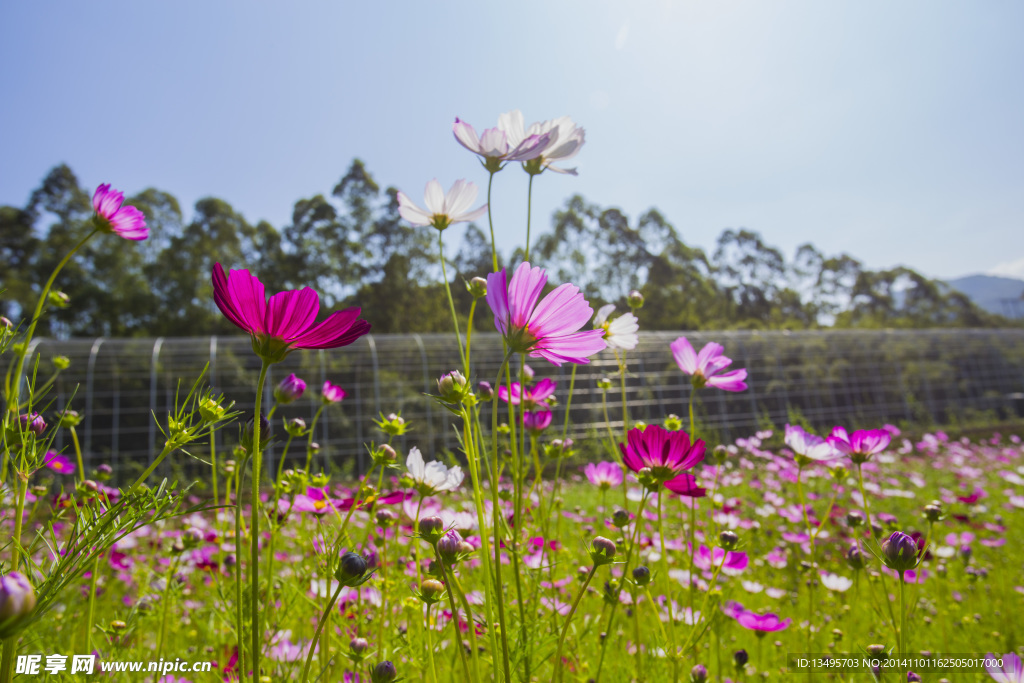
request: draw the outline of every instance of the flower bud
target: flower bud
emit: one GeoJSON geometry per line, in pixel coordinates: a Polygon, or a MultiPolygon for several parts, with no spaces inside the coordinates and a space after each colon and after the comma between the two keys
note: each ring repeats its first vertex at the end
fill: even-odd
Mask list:
{"type": "Polygon", "coordinates": [[[873,657],[879,657],[887,653],[884,645],[878,644],[870,644],[865,649],[868,654],[873,657]]]}
{"type": "Polygon", "coordinates": [[[406,432],[408,428],[404,419],[399,415],[395,413],[391,413],[376,422],[377,426],[386,434],[392,437],[402,435],[406,432]]]}
{"type": "Polygon", "coordinates": [[[338,385],[334,385],[329,381],[325,381],[322,388],[321,399],[323,403],[328,404],[341,402],[348,394],[338,385]]]}
{"type": "Polygon", "coordinates": [[[437,552],[446,566],[453,566],[458,561],[462,548],[463,540],[457,531],[453,529],[445,533],[437,543],[437,552]]]}
{"type": "Polygon", "coordinates": [[[852,528],[857,528],[863,525],[865,520],[863,515],[858,511],[851,511],[846,514],[846,524],[852,528]]]}
{"type": "Polygon", "coordinates": [[[16,634],[20,630],[19,626],[30,616],[36,604],[36,596],[33,586],[24,575],[16,571],[10,571],[4,575],[0,577],[0,638],[6,638],[16,634]]]}
{"type": "Polygon", "coordinates": [[[889,538],[881,543],[882,561],[888,567],[896,571],[904,571],[915,568],[917,564],[918,547],[913,538],[901,532],[894,531],[889,538]]]}
{"type": "Polygon", "coordinates": [[[908,671],[907,676],[907,683],[919,683],[923,680],[920,675],[912,671],[908,671]]]}
{"type": "MultiPolygon", "coordinates": [[[[240,441],[242,446],[250,453],[254,453],[253,444],[253,440],[255,428],[255,418],[251,417],[245,424],[240,441]]],[[[259,418],[260,422],[259,447],[261,452],[271,440],[271,425],[267,418],[261,414],[259,418]]]]}
{"type": "Polygon", "coordinates": [[[201,419],[208,424],[223,419],[226,413],[226,409],[218,401],[210,396],[199,403],[199,411],[201,419]]]}
{"type": "Polygon", "coordinates": [[[451,404],[461,404],[469,391],[468,382],[464,375],[456,369],[444,375],[437,380],[437,385],[439,397],[445,402],[451,404]]]}
{"type": "Polygon", "coordinates": [[[739,538],[737,534],[730,530],[723,530],[719,535],[719,539],[721,547],[726,550],[732,550],[736,548],[739,542],[739,538]]]}
{"type": "Polygon", "coordinates": [[[445,590],[444,585],[439,581],[435,579],[427,579],[421,582],[419,594],[420,599],[427,605],[431,605],[439,601],[442,597],[445,590]]]}
{"type": "Polygon", "coordinates": [[[350,648],[352,652],[358,656],[363,654],[368,649],[369,645],[368,641],[364,638],[360,637],[355,637],[350,642],[350,648]]]}
{"type": "Polygon", "coordinates": [[[644,566],[637,566],[632,573],[633,579],[636,585],[643,587],[649,585],[652,579],[651,573],[648,567],[644,566]]]}
{"type": "Polygon", "coordinates": [[[467,290],[474,299],[478,299],[487,295],[487,281],[481,277],[475,277],[466,283],[467,290]]]}
{"type": "Polygon", "coordinates": [[[704,665],[698,664],[691,669],[690,676],[690,683],[705,683],[708,679],[708,671],[704,665]]]}
{"type": "Polygon", "coordinates": [[[394,525],[398,520],[398,516],[393,511],[386,509],[382,509],[377,511],[375,516],[377,525],[384,528],[388,528],[394,525]]]}
{"type": "Polygon", "coordinates": [[[678,431],[682,429],[683,423],[680,417],[674,414],[669,414],[664,421],[664,428],[669,431],[678,431]]]}
{"type": "Polygon", "coordinates": [[[720,466],[724,464],[728,457],[729,453],[727,447],[723,445],[717,445],[712,452],[712,457],[716,465],[720,466]]]}
{"type": "Polygon", "coordinates": [[[630,516],[627,510],[622,509],[618,509],[614,511],[612,518],[613,525],[618,528],[622,528],[628,525],[630,521],[630,516]]]}
{"type": "Polygon", "coordinates": [[[858,570],[863,569],[865,565],[865,559],[861,550],[857,545],[852,545],[846,553],[846,562],[851,569],[858,570]]]}
{"type": "Polygon", "coordinates": [[[63,428],[70,428],[76,426],[81,423],[83,416],[76,411],[72,410],[68,410],[59,415],[59,426],[63,428]]]}
{"type": "Polygon", "coordinates": [[[627,297],[627,303],[632,310],[638,310],[642,308],[644,304],[644,296],[637,290],[631,290],[627,297]]]}
{"type": "Polygon", "coordinates": [[[421,536],[431,544],[438,542],[444,534],[444,522],[439,516],[429,516],[419,520],[418,526],[418,530],[421,536]]]}
{"type": "Polygon", "coordinates": [[[34,412],[30,414],[22,414],[19,418],[22,430],[28,430],[36,436],[41,437],[47,426],[45,420],[37,413],[34,412]]]}
{"type": "Polygon", "coordinates": [[[186,548],[194,548],[201,544],[205,539],[205,534],[202,530],[195,527],[190,527],[183,533],[182,538],[186,548]]]}
{"type": "Polygon", "coordinates": [[[611,389],[612,383],[610,379],[605,377],[598,380],[597,383],[598,388],[604,391],[611,389]]]}
{"type": "Polygon", "coordinates": [[[126,630],[127,626],[126,622],[119,620],[111,621],[109,625],[110,629],[116,632],[122,632],[126,630]]]}
{"type": "Polygon", "coordinates": [[[749,660],[749,656],[745,649],[740,649],[734,652],[733,658],[735,666],[739,669],[745,667],[749,660]]]}
{"type": "Polygon", "coordinates": [[[306,433],[306,422],[302,419],[297,417],[286,421],[285,424],[285,430],[292,438],[300,437],[306,433]]]}
{"type": "Polygon", "coordinates": [[[591,543],[589,554],[595,565],[610,564],[617,551],[616,544],[608,538],[597,536],[591,543]]]}
{"type": "Polygon", "coordinates": [[[341,585],[352,587],[360,584],[367,570],[367,562],[363,557],[354,552],[350,551],[342,555],[334,575],[341,585]]]}
{"type": "Polygon", "coordinates": [[[48,303],[56,308],[64,309],[70,305],[70,298],[66,293],[59,291],[50,291],[48,294],[48,303]]]}
{"type": "Polygon", "coordinates": [[[66,370],[70,365],[71,361],[67,356],[59,355],[54,357],[50,360],[58,371],[66,370]]]}
{"type": "Polygon", "coordinates": [[[923,507],[922,516],[928,521],[932,523],[939,521],[943,518],[943,511],[941,505],[935,502],[932,503],[923,507]]]}
{"type": "Polygon", "coordinates": [[[480,381],[477,386],[477,393],[480,400],[491,400],[495,394],[492,385],[486,381],[480,381]]]}
{"type": "Polygon", "coordinates": [[[292,373],[282,380],[275,388],[273,393],[275,401],[282,404],[287,404],[295,401],[301,398],[307,386],[306,382],[292,373]]]}
{"type": "Polygon", "coordinates": [[[374,463],[379,466],[387,466],[392,464],[396,461],[398,457],[395,449],[388,444],[382,444],[374,449],[372,456],[374,463]]]}
{"type": "Polygon", "coordinates": [[[13,322],[9,319],[4,316],[0,316],[0,332],[5,332],[13,330],[14,326],[13,322]]]}
{"type": "Polygon", "coordinates": [[[371,671],[371,683],[390,683],[396,679],[397,675],[397,671],[395,665],[390,661],[384,661],[377,664],[371,671]]]}

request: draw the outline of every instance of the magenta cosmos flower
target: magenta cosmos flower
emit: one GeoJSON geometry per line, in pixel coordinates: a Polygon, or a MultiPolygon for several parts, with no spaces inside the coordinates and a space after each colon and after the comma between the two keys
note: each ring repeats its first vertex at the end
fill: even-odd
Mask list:
{"type": "Polygon", "coordinates": [[[511,402],[509,389],[504,385],[500,386],[498,391],[501,401],[510,402],[514,405],[518,405],[522,402],[527,410],[535,409],[554,394],[556,387],[556,382],[546,377],[532,387],[528,386],[522,387],[519,382],[513,382],[511,386],[511,402]]]}
{"type": "Polygon", "coordinates": [[[422,209],[414,203],[401,190],[397,194],[400,216],[414,226],[432,226],[441,232],[454,223],[474,221],[487,211],[487,204],[470,211],[471,205],[475,202],[478,190],[475,184],[462,179],[456,181],[446,194],[438,180],[434,179],[427,183],[424,197],[426,209],[422,209]]]}
{"type": "Polygon", "coordinates": [[[693,565],[703,570],[715,570],[720,564],[726,573],[739,574],[749,566],[749,559],[746,553],[737,551],[727,551],[720,547],[710,549],[702,544],[693,556],[693,565]]]}
{"type": "Polygon", "coordinates": [[[623,475],[621,467],[617,463],[607,462],[599,462],[595,464],[591,463],[586,466],[584,471],[587,478],[590,483],[604,490],[620,485],[623,480],[623,475]]]}
{"type": "Polygon", "coordinates": [[[549,427],[553,419],[553,415],[551,411],[542,409],[537,411],[524,411],[523,418],[524,427],[529,433],[538,434],[548,427],[549,427]]]}
{"type": "Polygon", "coordinates": [[[886,429],[870,430],[859,430],[849,434],[842,426],[835,426],[828,440],[829,444],[838,451],[848,456],[856,464],[861,464],[865,462],[873,455],[885,450],[891,443],[891,435],[886,429]]]}
{"type": "Polygon", "coordinates": [[[325,381],[322,388],[322,400],[326,403],[334,403],[341,402],[348,395],[340,385],[334,385],[329,381],[325,381]]]}
{"type": "Polygon", "coordinates": [[[712,341],[707,344],[697,353],[686,337],[680,337],[669,346],[679,368],[685,373],[691,376],[694,387],[699,388],[709,386],[727,391],[737,392],[746,390],[747,369],[740,369],[720,374],[719,373],[733,363],[731,359],[722,355],[723,346],[712,341]]]}
{"type": "Polygon", "coordinates": [[[785,630],[791,623],[791,619],[780,620],[778,616],[772,613],[767,613],[762,615],[749,611],[744,611],[736,617],[738,623],[745,628],[755,631],[755,634],[760,637],[767,633],[785,630]]]}
{"type": "Polygon", "coordinates": [[[684,431],[669,431],[658,425],[651,425],[642,430],[636,428],[629,430],[627,444],[619,444],[625,465],[635,472],[645,469],[649,469],[654,480],[665,484],[666,488],[675,491],[678,486],[689,490],[693,483],[685,477],[685,472],[703,460],[705,452],[705,442],[701,440],[691,443],[690,436],[684,431]]]}
{"type": "Polygon", "coordinates": [[[93,219],[94,225],[99,229],[108,231],[130,240],[140,241],[148,238],[148,230],[146,226],[144,214],[136,207],[123,205],[124,194],[116,189],[112,189],[110,184],[102,184],[96,190],[92,199],[92,204],[96,214],[93,219]]]}
{"type": "Polygon", "coordinates": [[[51,450],[46,453],[44,457],[43,464],[48,468],[60,474],[73,474],[76,468],[69,458],[56,452],[51,450]]]}
{"type": "Polygon", "coordinates": [[[512,350],[545,359],[558,366],[566,362],[587,365],[589,357],[606,348],[603,330],[578,331],[592,318],[593,311],[577,286],[567,283],[558,286],[541,300],[541,293],[547,282],[546,271],[524,262],[516,270],[509,283],[505,269],[488,275],[487,301],[494,315],[495,324],[512,350]]]}
{"type": "Polygon", "coordinates": [[[253,351],[268,363],[281,362],[293,349],[328,349],[349,345],[369,331],[370,323],[358,318],[361,308],[355,307],[333,312],[322,323],[316,324],[319,307],[319,294],[310,288],[280,292],[266,300],[263,284],[247,270],[232,270],[226,275],[220,263],[215,263],[213,270],[214,299],[218,307],[228,320],[251,335],[253,351]]]}

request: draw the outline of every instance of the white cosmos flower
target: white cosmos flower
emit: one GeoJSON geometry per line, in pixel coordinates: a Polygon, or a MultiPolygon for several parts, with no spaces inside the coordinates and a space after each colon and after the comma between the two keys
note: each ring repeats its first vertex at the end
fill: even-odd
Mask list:
{"type": "Polygon", "coordinates": [[[416,484],[416,487],[422,495],[431,495],[435,493],[454,490],[461,484],[464,478],[464,473],[458,465],[449,469],[442,462],[436,461],[425,463],[418,447],[412,447],[409,452],[406,462],[406,466],[410,475],[416,484]]]}
{"type": "Polygon", "coordinates": [[[470,206],[475,202],[478,192],[475,184],[462,179],[455,181],[446,195],[436,178],[427,183],[424,197],[426,206],[425,210],[416,205],[401,190],[397,194],[400,216],[413,225],[422,226],[430,225],[441,231],[455,223],[472,221],[483,215],[487,209],[486,204],[474,210],[470,210],[470,206]]]}
{"type": "Polygon", "coordinates": [[[524,130],[524,121],[522,113],[518,109],[499,116],[498,128],[505,133],[508,143],[512,147],[516,147],[531,136],[540,136],[549,135],[550,139],[542,154],[526,164],[528,172],[535,174],[541,172],[546,168],[556,172],[577,175],[576,168],[565,169],[554,166],[552,162],[563,161],[573,158],[585,142],[585,131],[575,125],[571,118],[566,116],[551,120],[532,124],[529,128],[524,130]]]}
{"type": "Polygon", "coordinates": [[[453,128],[454,137],[462,146],[481,157],[486,168],[493,172],[501,169],[504,162],[517,161],[524,162],[537,158],[550,144],[554,135],[550,133],[539,135],[530,135],[518,141],[514,146],[510,146],[507,133],[498,127],[484,130],[479,137],[472,125],[456,118],[453,128]]]}
{"type": "Polygon", "coordinates": [[[853,585],[853,581],[846,577],[832,573],[826,573],[821,576],[821,583],[829,590],[837,592],[845,592],[853,585]]]}
{"type": "Polygon", "coordinates": [[[608,346],[615,349],[628,350],[634,349],[638,343],[638,337],[637,332],[639,328],[636,316],[630,312],[617,317],[613,320],[608,319],[610,315],[616,308],[614,304],[607,304],[599,309],[594,320],[594,329],[603,328],[605,332],[604,339],[608,346]]]}
{"type": "Polygon", "coordinates": [[[843,457],[843,453],[834,448],[827,440],[805,431],[799,426],[792,426],[787,424],[785,428],[785,442],[794,452],[811,460],[818,461],[827,461],[843,457]]]}

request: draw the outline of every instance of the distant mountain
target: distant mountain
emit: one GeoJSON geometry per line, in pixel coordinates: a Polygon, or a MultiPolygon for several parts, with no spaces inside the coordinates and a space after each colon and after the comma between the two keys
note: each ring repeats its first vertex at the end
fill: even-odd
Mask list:
{"type": "Polygon", "coordinates": [[[1024,316],[1024,280],[988,275],[971,275],[947,281],[948,285],[966,295],[976,304],[987,311],[1013,318],[1020,318],[1024,316]]]}

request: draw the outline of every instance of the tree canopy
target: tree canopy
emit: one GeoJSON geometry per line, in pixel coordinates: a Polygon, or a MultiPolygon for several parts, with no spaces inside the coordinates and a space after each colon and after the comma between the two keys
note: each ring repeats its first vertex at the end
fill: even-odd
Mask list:
{"type": "MultiPolygon", "coordinates": [[[[319,194],[295,202],[290,225],[251,224],[225,200],[209,197],[198,200],[188,221],[174,195],[151,188],[125,200],[145,213],[151,238],[140,244],[111,237],[91,240],[66,267],[57,285],[75,304],[43,319],[41,332],[50,336],[189,336],[230,332],[233,328],[214,307],[210,274],[214,262],[257,273],[269,291],[310,286],[320,291],[323,310],[358,304],[376,333],[443,332],[452,329],[438,261],[437,231],[412,227],[399,218],[395,188],[382,189],[361,160],[355,159],[329,195],[319,194]]],[[[609,301],[624,308],[626,293],[635,288],[645,295],[642,323],[646,329],[677,330],[745,328],[886,327],[989,327],[1015,324],[979,308],[962,294],[905,267],[873,272],[850,255],[827,256],[805,243],[790,260],[756,232],[744,228],[723,230],[711,254],[685,243],[674,226],[654,208],[632,221],[617,208],[603,208],[576,194],[554,214],[551,230],[538,238],[531,260],[549,270],[551,281],[577,283],[595,306],[609,301]]],[[[24,207],[0,206],[0,314],[15,320],[33,307],[40,287],[59,260],[90,230],[91,196],[65,164],[51,169],[24,207]]],[[[471,300],[462,283],[491,269],[490,241],[471,223],[460,235],[451,227],[446,233],[446,262],[458,313],[467,317],[471,300]]],[[[474,320],[481,331],[490,328],[490,316],[478,314],[474,320]]],[[[516,251],[509,261],[514,264],[523,257],[516,251]]]]}

